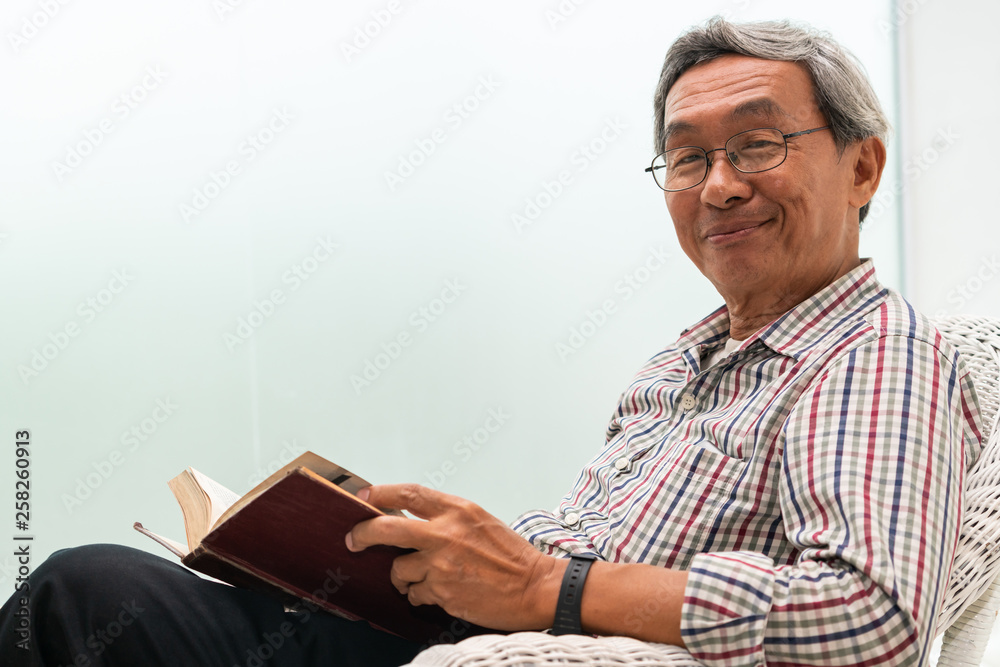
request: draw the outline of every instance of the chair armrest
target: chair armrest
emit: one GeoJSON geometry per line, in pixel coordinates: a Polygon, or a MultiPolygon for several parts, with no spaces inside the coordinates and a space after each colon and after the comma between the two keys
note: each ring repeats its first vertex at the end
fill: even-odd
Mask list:
{"type": "Polygon", "coordinates": [[[436,645],[422,652],[408,667],[537,667],[575,665],[607,667],[629,666],[658,667],[702,667],[691,655],[679,647],[645,642],[627,637],[597,637],[578,635],[555,636],[538,632],[520,632],[509,635],[484,635],[472,637],[453,645],[436,645]]]}
{"type": "Polygon", "coordinates": [[[940,658],[937,663],[937,667],[980,667],[1000,606],[1000,579],[995,578],[983,594],[965,610],[957,620],[945,631],[940,658]]]}

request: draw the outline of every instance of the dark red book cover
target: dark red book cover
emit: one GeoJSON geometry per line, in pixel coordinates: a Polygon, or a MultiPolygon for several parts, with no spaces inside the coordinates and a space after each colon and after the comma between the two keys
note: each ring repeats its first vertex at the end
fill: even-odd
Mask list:
{"type": "Polygon", "coordinates": [[[391,583],[389,574],[393,559],[407,551],[396,547],[378,546],[359,552],[348,551],[344,540],[346,533],[358,522],[380,515],[377,510],[313,472],[299,466],[206,536],[199,547],[183,559],[184,564],[205,574],[240,587],[269,591],[307,600],[320,607],[351,618],[364,620],[376,627],[417,642],[439,642],[442,635],[453,635],[456,627],[468,628],[468,624],[458,621],[436,606],[413,606],[391,583]]]}

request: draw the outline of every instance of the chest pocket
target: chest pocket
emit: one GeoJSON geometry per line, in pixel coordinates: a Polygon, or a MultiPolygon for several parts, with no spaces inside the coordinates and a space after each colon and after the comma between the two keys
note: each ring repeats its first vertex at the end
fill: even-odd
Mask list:
{"type": "Polygon", "coordinates": [[[747,471],[747,462],[728,456],[711,446],[680,441],[664,443],[648,450],[633,461],[628,480],[617,486],[610,504],[609,525],[616,560],[624,562],[640,562],[670,567],[684,567],[708,539],[717,516],[735,495],[734,490],[747,471]]]}

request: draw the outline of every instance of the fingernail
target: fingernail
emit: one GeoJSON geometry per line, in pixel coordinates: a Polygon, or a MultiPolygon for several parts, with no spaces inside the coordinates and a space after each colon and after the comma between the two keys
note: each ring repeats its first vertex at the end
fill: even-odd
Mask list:
{"type": "Polygon", "coordinates": [[[369,497],[370,493],[370,488],[366,487],[358,491],[356,495],[362,500],[367,501],[369,497]]]}
{"type": "Polygon", "coordinates": [[[345,536],[345,542],[348,550],[353,552],[355,550],[352,537],[351,532],[348,532],[345,536]]]}

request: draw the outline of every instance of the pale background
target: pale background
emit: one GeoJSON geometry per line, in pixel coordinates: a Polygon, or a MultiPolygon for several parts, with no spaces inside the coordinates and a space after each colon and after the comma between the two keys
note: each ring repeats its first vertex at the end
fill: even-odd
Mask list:
{"type": "MultiPolygon", "coordinates": [[[[680,2],[515,1],[486,6],[443,0],[371,2],[181,0],[168,4],[115,0],[68,3],[8,0],[0,12],[0,138],[5,156],[0,162],[0,441],[12,453],[15,430],[32,430],[31,525],[36,563],[56,548],[90,542],[114,542],[160,550],[130,528],[133,520],[180,539],[181,516],[164,482],[190,464],[240,492],[295,452],[311,449],[377,482],[416,481],[471,498],[507,521],[529,507],[552,507],[603,440],[603,429],[619,393],[642,362],[719,304],[719,298],[678,249],[660,192],[643,170],[651,158],[651,97],[666,47],[683,29],[717,13],[736,19],[794,18],[830,31],[862,59],[896,128],[877,209],[862,232],[862,254],[875,257],[880,277],[929,313],[962,312],[1000,315],[992,269],[999,240],[984,205],[999,176],[989,141],[996,126],[998,61],[989,32],[1000,12],[992,3],[852,0],[836,3],[747,0],[680,2]],[[392,18],[353,53],[344,53],[375,16],[392,18]],[[391,188],[385,177],[411,156],[420,165],[391,188]],[[642,268],[652,252],[670,256],[652,272],[642,268]],[[504,415],[500,429],[484,431],[491,413],[504,415]],[[266,145],[250,148],[246,138],[259,134],[266,145]],[[194,215],[195,191],[209,196],[194,215]]],[[[0,586],[11,586],[13,559],[0,557],[0,586]]],[[[8,489],[13,496],[13,455],[6,454],[8,489]]]]}

